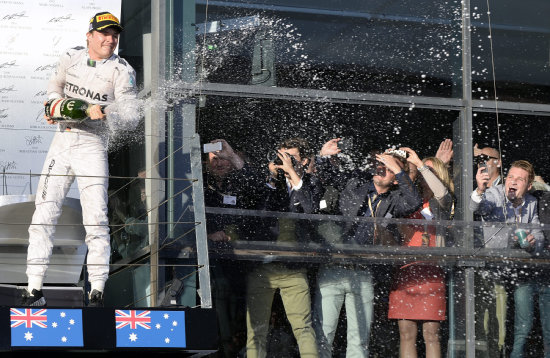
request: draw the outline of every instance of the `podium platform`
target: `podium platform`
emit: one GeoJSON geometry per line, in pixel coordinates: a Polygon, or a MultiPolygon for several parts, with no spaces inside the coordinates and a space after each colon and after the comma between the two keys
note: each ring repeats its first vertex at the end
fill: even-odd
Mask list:
{"type": "Polygon", "coordinates": [[[108,307],[102,308],[84,307],[84,289],[78,286],[87,249],[79,199],[65,198],[56,230],[53,250],[43,288],[44,295],[47,299],[48,307],[18,307],[19,290],[26,286],[26,257],[28,242],[28,230],[35,207],[33,195],[0,195],[0,351],[3,357],[18,357],[55,352],[55,356],[66,356],[83,355],[123,357],[139,354],[186,357],[205,357],[217,351],[217,323],[215,309],[164,307],[148,308],[108,307]]]}
{"type": "MultiPolygon", "coordinates": [[[[0,195],[0,284],[17,284],[26,283],[26,261],[28,242],[28,230],[35,208],[35,195],[0,195]]],[[[67,285],[76,285],[80,278],[87,250],[85,242],[85,230],[82,224],[82,218],[80,200],[73,198],[66,198],[62,207],[62,213],[57,224],[53,250],[44,284],[67,285]]]]}

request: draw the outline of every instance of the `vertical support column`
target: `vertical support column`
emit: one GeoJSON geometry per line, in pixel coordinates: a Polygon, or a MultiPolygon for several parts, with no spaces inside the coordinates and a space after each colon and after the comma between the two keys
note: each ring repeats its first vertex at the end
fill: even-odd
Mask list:
{"type": "MultiPolygon", "coordinates": [[[[192,195],[194,218],[197,223],[196,230],[196,245],[199,285],[199,295],[202,308],[211,308],[212,304],[210,280],[210,273],[206,227],[206,221],[204,204],[202,166],[202,155],[200,139],[196,129],[197,117],[196,103],[193,101],[190,103],[184,103],[182,107],[183,120],[182,125],[182,137],[185,142],[183,146],[183,151],[189,155],[191,172],[192,186],[192,195]]],[[[183,16],[182,33],[183,37],[182,80],[193,84],[196,80],[196,60],[195,56],[196,42],[195,9],[196,5],[194,0],[184,0],[183,5],[183,16]]]]}
{"type": "MultiPolygon", "coordinates": [[[[471,193],[473,189],[472,184],[474,178],[472,165],[473,161],[473,146],[472,133],[473,123],[472,108],[471,43],[470,1],[471,0],[462,0],[462,59],[463,107],[460,117],[459,136],[460,140],[459,151],[459,159],[458,163],[462,165],[462,168],[454,168],[462,173],[462,179],[459,201],[461,215],[460,218],[464,220],[472,220],[473,216],[468,207],[469,199],[471,193]]],[[[473,240],[469,240],[464,244],[469,248],[473,248],[473,240]]]]}
{"type": "Polygon", "coordinates": [[[466,352],[466,358],[475,358],[475,305],[474,282],[474,267],[466,267],[464,275],[465,287],[465,306],[466,328],[466,338],[465,342],[466,352]]]}
{"type": "MultiPolygon", "coordinates": [[[[472,190],[473,171],[472,164],[473,160],[472,125],[473,118],[472,113],[472,83],[471,48],[471,33],[470,0],[462,0],[462,53],[463,103],[464,105],[460,117],[461,127],[461,146],[460,161],[463,165],[460,198],[460,203],[462,215],[461,219],[471,221],[473,216],[468,207],[469,197],[472,190]]],[[[465,332],[466,336],[465,338],[466,358],[475,358],[475,309],[474,268],[466,266],[465,271],[464,285],[465,303],[465,315],[466,323],[465,332]]],[[[473,230],[464,231],[464,248],[473,249],[473,230]]]]}
{"type": "MultiPolygon", "coordinates": [[[[149,170],[147,176],[152,179],[146,180],[146,192],[151,201],[148,201],[149,221],[149,233],[151,253],[150,257],[151,297],[150,305],[154,307],[158,304],[158,297],[159,257],[158,253],[159,247],[159,210],[158,205],[164,197],[164,190],[163,183],[159,178],[161,177],[158,166],[159,162],[159,146],[163,137],[164,124],[164,111],[148,108],[145,113],[146,162],[146,166],[149,170]]],[[[152,0],[151,5],[151,50],[149,55],[150,65],[151,97],[155,98],[159,90],[159,85],[165,74],[165,52],[164,48],[165,44],[164,36],[165,32],[164,24],[165,16],[165,1],[161,0],[152,0]]]]}
{"type": "Polygon", "coordinates": [[[211,308],[212,304],[210,278],[209,262],[205,212],[202,173],[201,148],[199,135],[195,135],[190,141],[191,161],[191,175],[198,180],[193,181],[193,197],[195,220],[197,222],[196,231],[197,263],[199,267],[199,293],[202,308],[211,308]]]}
{"type": "MultiPolygon", "coordinates": [[[[175,139],[176,133],[176,119],[173,111],[166,112],[166,151],[167,155],[166,164],[167,177],[166,188],[167,193],[166,212],[166,216],[168,224],[167,237],[173,237],[174,233],[176,218],[176,207],[174,199],[176,190],[174,178],[176,177],[175,170],[175,166],[174,153],[176,149],[175,139]]],[[[173,78],[175,62],[174,56],[175,50],[174,41],[175,37],[174,32],[175,28],[174,23],[174,5],[173,0],[167,0],[164,11],[165,15],[164,20],[164,27],[166,38],[166,53],[165,57],[166,69],[164,80],[173,78]]]]}

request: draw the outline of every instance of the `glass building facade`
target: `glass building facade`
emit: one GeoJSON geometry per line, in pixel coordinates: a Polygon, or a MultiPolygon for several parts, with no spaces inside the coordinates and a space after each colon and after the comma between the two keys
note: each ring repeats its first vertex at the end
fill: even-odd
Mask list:
{"type": "MultiPolygon", "coordinates": [[[[403,269],[422,263],[443,275],[445,308],[438,333],[442,357],[510,356],[520,345],[524,328],[525,356],[544,356],[543,331],[550,323],[547,313],[550,297],[549,257],[545,249],[539,254],[517,247],[512,239],[500,246],[490,242],[517,227],[549,234],[542,214],[540,223],[484,221],[470,207],[472,191],[476,188],[477,148],[491,147],[502,156],[496,174],[505,178],[513,161],[528,160],[538,175],[531,191],[540,196],[550,188],[543,181],[550,181],[549,153],[550,77],[550,3],[541,0],[485,2],[476,0],[452,1],[311,1],[305,0],[165,1],[123,1],[119,52],[137,71],[141,97],[146,108],[143,124],[110,154],[110,208],[112,247],[112,270],[107,286],[106,304],[144,306],[173,305],[215,308],[218,314],[220,357],[240,357],[247,347],[247,308],[259,301],[273,306],[265,322],[267,356],[299,357],[294,318],[287,315],[294,300],[278,289],[272,299],[253,294],[259,278],[291,270],[305,279],[310,312],[315,327],[321,303],[320,293],[329,271],[337,282],[349,279],[337,270],[370,271],[373,285],[372,328],[369,335],[369,357],[399,357],[400,331],[398,320],[388,318],[390,296],[403,269]],[[323,170],[318,155],[324,144],[337,137],[352,141],[338,156],[340,172],[352,170],[368,173],[373,150],[410,147],[422,158],[435,157],[443,140],[452,139],[453,156],[447,167],[454,185],[452,215],[442,218],[343,216],[342,192],[323,182],[320,200],[308,211],[266,207],[263,192],[270,174],[268,164],[283,140],[298,137],[309,141],[313,176],[323,170]],[[224,139],[251,171],[233,171],[232,186],[221,187],[202,145],[224,139]],[[363,225],[392,227],[392,241],[346,242],[344,228],[363,225]],[[407,228],[414,226],[441,233],[443,244],[407,247],[407,228]]],[[[334,331],[333,356],[344,356],[350,337],[346,332],[359,316],[346,301],[334,331]]],[[[416,344],[420,356],[427,355],[420,324],[416,344]]]]}

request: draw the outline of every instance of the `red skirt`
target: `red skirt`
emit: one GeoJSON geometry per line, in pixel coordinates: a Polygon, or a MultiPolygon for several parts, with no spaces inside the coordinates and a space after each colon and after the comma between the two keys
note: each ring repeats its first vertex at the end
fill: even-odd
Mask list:
{"type": "Polygon", "coordinates": [[[440,321],[445,320],[446,310],[446,302],[445,275],[443,270],[439,267],[430,265],[413,264],[399,269],[390,293],[388,318],[393,319],[440,321]]]}

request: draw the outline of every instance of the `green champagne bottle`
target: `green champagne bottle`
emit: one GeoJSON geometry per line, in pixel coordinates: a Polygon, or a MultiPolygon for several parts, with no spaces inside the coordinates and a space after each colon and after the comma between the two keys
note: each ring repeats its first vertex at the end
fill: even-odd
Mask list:
{"type": "Polygon", "coordinates": [[[60,98],[54,99],[48,101],[45,106],[45,115],[55,121],[74,122],[81,122],[89,118],[89,113],[90,109],[93,105],[82,99],[70,98],[60,98]]]}

